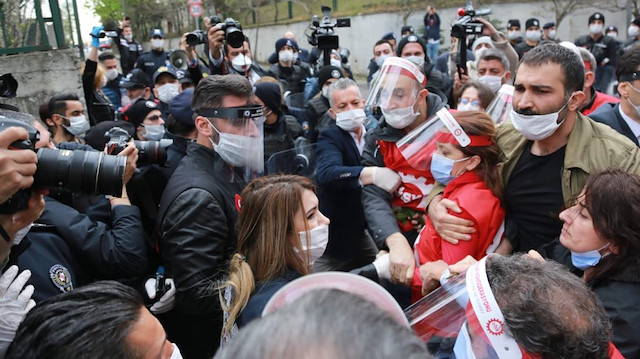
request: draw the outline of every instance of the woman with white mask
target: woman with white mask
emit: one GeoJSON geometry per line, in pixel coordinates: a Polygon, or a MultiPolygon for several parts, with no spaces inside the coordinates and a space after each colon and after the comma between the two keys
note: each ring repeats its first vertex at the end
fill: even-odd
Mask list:
{"type": "Polygon", "coordinates": [[[239,213],[236,226],[238,233],[236,253],[231,258],[227,281],[220,287],[221,305],[224,311],[223,332],[223,342],[228,339],[241,327],[253,320],[260,317],[264,307],[274,293],[289,282],[303,275],[309,274],[314,261],[323,254],[327,244],[329,220],[318,210],[318,201],[313,183],[307,178],[294,175],[273,175],[254,179],[242,191],[239,202],[239,213]]]}

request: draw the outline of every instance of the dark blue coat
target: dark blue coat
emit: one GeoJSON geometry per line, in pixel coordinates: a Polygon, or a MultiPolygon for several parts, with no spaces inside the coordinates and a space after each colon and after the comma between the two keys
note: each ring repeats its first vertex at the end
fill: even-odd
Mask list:
{"type": "Polygon", "coordinates": [[[631,140],[637,145],[639,145],[638,140],[628,125],[622,117],[620,113],[620,104],[615,104],[605,103],[595,111],[587,116],[597,122],[605,124],[631,140]]]}
{"type": "Polygon", "coordinates": [[[363,168],[360,154],[350,133],[341,129],[336,124],[320,133],[317,144],[317,177],[319,205],[320,211],[332,221],[329,227],[329,241],[325,254],[340,259],[351,259],[357,249],[353,247],[360,243],[366,226],[361,199],[362,188],[359,183],[359,177],[363,168]]]}

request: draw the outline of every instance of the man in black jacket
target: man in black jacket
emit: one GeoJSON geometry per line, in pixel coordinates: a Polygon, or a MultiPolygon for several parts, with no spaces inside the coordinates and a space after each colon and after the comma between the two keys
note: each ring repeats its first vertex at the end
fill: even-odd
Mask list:
{"type": "Polygon", "coordinates": [[[176,306],[162,320],[169,337],[181,347],[185,358],[211,358],[216,351],[222,324],[222,313],[217,289],[224,278],[228,261],[236,248],[237,240],[234,228],[240,202],[239,195],[250,177],[263,171],[262,107],[253,105],[251,85],[245,77],[232,74],[209,76],[201,81],[195,89],[191,106],[195,112],[196,142],[189,145],[187,153],[170,179],[163,194],[159,213],[160,235],[160,252],[168,275],[173,276],[176,287],[176,306]]]}

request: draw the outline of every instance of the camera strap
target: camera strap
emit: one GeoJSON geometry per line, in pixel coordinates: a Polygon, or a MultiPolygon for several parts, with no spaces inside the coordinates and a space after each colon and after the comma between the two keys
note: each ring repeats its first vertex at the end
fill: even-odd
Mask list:
{"type": "Polygon", "coordinates": [[[7,242],[11,242],[11,238],[1,224],[0,226],[0,236],[7,242]]]}

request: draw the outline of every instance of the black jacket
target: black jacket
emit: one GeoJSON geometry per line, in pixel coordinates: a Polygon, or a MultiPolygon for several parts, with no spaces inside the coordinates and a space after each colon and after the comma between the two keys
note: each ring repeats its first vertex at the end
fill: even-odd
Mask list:
{"type": "Polygon", "coordinates": [[[597,122],[608,125],[619,133],[627,137],[637,145],[640,145],[637,138],[626,122],[622,117],[620,113],[620,104],[605,103],[595,111],[587,116],[597,122]]]}
{"type": "Polygon", "coordinates": [[[164,51],[159,51],[153,50],[142,53],[138,58],[134,66],[144,71],[147,76],[151,79],[153,78],[153,75],[158,68],[162,66],[169,66],[169,57],[168,53],[164,51]]]}
{"type": "Polygon", "coordinates": [[[264,123],[264,162],[267,163],[268,159],[275,153],[295,148],[294,147],[294,140],[302,135],[302,129],[295,117],[281,113],[276,122],[270,125],[264,123]]]}
{"type": "MultiPolygon", "coordinates": [[[[388,236],[396,232],[400,232],[396,218],[391,207],[392,195],[376,185],[365,185],[362,191],[362,201],[365,217],[369,226],[369,231],[379,248],[384,248],[384,242],[388,236]]],[[[365,135],[365,145],[362,157],[362,166],[372,166],[385,167],[384,159],[379,149],[378,140],[393,142],[400,140],[405,134],[400,130],[388,126],[387,123],[381,120],[380,124],[365,135]]],[[[428,111],[427,118],[429,118],[444,106],[440,97],[429,94],[427,98],[428,111]]]]}
{"type": "Polygon", "coordinates": [[[101,91],[94,89],[94,79],[97,68],[97,62],[89,60],[86,60],[85,67],[82,77],[83,89],[90,125],[94,125],[103,121],[110,121],[115,119],[115,107],[101,91]]]}
{"type": "Polygon", "coordinates": [[[160,225],[160,251],[165,267],[167,275],[173,278],[176,286],[176,306],[163,321],[169,337],[180,347],[185,358],[211,358],[219,344],[222,320],[218,293],[215,289],[224,277],[228,267],[228,261],[236,248],[237,240],[234,228],[237,213],[236,200],[246,183],[213,150],[195,143],[188,146],[187,153],[171,177],[163,194],[158,217],[160,225]]]}
{"type": "MultiPolygon", "coordinates": [[[[137,207],[128,205],[119,205],[111,208],[111,223],[96,221],[89,216],[80,213],[74,209],[51,198],[45,197],[46,205],[43,213],[23,240],[17,245],[13,247],[10,256],[10,264],[17,264],[21,270],[30,269],[32,274],[28,283],[34,285],[35,289],[33,299],[39,302],[50,297],[97,280],[126,279],[143,275],[148,272],[148,254],[140,219],[140,213],[137,207]]],[[[109,206],[108,200],[104,199],[97,206],[109,206]]]]}
{"type": "Polygon", "coordinates": [[[122,36],[119,41],[118,47],[120,54],[120,62],[123,74],[124,75],[128,74],[134,67],[138,58],[143,50],[143,46],[133,39],[130,43],[125,39],[122,36]]]}
{"type": "Polygon", "coordinates": [[[295,64],[290,67],[283,67],[278,63],[272,65],[269,69],[268,75],[277,78],[283,86],[285,92],[289,91],[292,93],[299,93],[304,91],[306,79],[311,76],[308,68],[295,64]]]}
{"type": "Polygon", "coordinates": [[[335,120],[330,115],[328,111],[330,107],[328,99],[321,95],[320,95],[308,101],[304,108],[303,116],[302,115],[305,130],[305,136],[311,143],[315,143],[317,141],[319,133],[324,130],[335,124],[335,120]]]}

